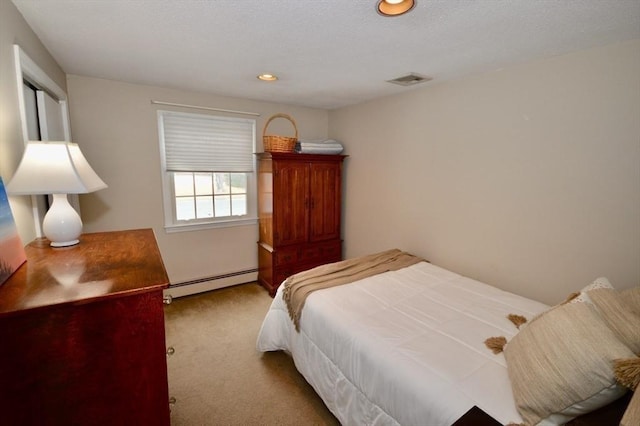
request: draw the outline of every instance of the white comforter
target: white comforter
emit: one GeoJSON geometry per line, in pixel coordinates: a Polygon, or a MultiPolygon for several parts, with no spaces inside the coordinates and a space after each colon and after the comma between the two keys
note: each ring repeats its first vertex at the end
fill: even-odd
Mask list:
{"type": "Polygon", "coordinates": [[[280,287],[262,325],[257,344],[258,351],[286,350],[290,352],[298,369],[343,425],[408,425],[425,426],[450,425],[475,404],[504,424],[522,421],[515,407],[503,354],[495,355],[483,344],[485,339],[492,336],[512,337],[518,330],[506,317],[510,312],[531,318],[549,306],[492,287],[425,262],[397,271],[381,274],[352,283],[315,292],[308,297],[301,316],[300,333],[296,332],[287,312],[280,287]]]}

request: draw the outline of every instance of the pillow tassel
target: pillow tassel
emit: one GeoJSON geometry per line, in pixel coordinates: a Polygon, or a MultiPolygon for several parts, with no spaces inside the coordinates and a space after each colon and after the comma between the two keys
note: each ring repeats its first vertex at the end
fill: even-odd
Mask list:
{"type": "Polygon", "coordinates": [[[497,337],[491,337],[485,340],[485,344],[494,354],[498,354],[502,352],[507,342],[506,338],[504,336],[501,336],[497,337]]]}
{"type": "Polygon", "coordinates": [[[614,370],[615,376],[619,383],[633,391],[637,388],[640,381],[640,356],[635,358],[619,359],[614,360],[614,370]]]}
{"type": "Polygon", "coordinates": [[[506,317],[519,329],[521,325],[526,323],[528,321],[527,320],[524,316],[515,314],[510,314],[506,317]]]}

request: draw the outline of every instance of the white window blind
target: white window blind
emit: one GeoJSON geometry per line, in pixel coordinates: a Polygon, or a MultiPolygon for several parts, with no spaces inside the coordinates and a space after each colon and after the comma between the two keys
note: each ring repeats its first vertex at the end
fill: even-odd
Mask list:
{"type": "Polygon", "coordinates": [[[225,117],[164,111],[160,111],[160,117],[161,125],[159,130],[163,133],[160,139],[164,141],[165,161],[166,171],[172,172],[179,171],[202,172],[254,172],[253,156],[255,135],[255,120],[251,119],[225,117]]]}

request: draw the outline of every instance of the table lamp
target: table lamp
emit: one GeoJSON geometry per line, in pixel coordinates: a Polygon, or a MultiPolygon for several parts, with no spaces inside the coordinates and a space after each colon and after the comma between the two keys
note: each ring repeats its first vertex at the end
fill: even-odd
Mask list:
{"type": "Polygon", "coordinates": [[[82,222],[80,216],[68,202],[67,194],[89,193],[108,187],[94,171],[86,160],[77,144],[66,141],[28,141],[21,161],[13,177],[6,187],[8,193],[14,195],[29,195],[52,194],[53,202],[43,220],[43,230],[45,235],[51,242],[51,247],[63,247],[78,244],[78,238],[82,231],[82,222]]]}

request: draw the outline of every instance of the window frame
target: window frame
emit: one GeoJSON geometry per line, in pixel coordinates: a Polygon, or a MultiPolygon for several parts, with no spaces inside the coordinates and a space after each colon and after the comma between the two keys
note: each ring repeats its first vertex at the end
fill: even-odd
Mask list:
{"type": "MultiPolygon", "coordinates": [[[[165,232],[169,233],[219,228],[254,225],[258,223],[257,208],[257,162],[254,155],[251,160],[253,172],[247,172],[247,214],[242,216],[231,216],[194,219],[186,221],[177,219],[175,186],[174,181],[174,173],[180,172],[193,173],[200,173],[188,170],[182,171],[168,171],[166,165],[166,156],[164,136],[163,117],[164,112],[174,114],[179,111],[166,110],[157,110],[158,136],[160,148],[163,202],[165,232]]],[[[179,112],[179,113],[196,116],[219,117],[226,120],[231,119],[246,121],[252,123],[253,132],[252,143],[252,152],[255,153],[256,145],[256,119],[232,117],[220,114],[194,113],[179,112]]],[[[219,170],[217,171],[202,171],[206,173],[225,172],[229,171],[219,170]]]]}

